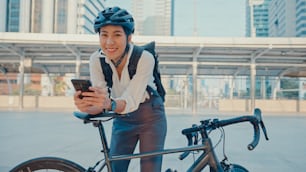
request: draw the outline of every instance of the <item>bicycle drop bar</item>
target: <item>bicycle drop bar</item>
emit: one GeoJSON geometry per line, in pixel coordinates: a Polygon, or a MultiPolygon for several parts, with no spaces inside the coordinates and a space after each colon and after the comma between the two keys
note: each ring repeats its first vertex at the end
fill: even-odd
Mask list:
{"type": "Polygon", "coordinates": [[[242,116],[240,117],[234,118],[232,119],[219,121],[220,123],[220,127],[233,124],[242,122],[246,122],[249,121],[253,126],[254,132],[254,134],[253,141],[246,147],[250,150],[252,150],[258,145],[260,136],[259,126],[258,124],[259,122],[255,116],[242,116]]]}
{"type": "MultiPolygon", "coordinates": [[[[186,135],[188,142],[188,146],[192,146],[192,139],[193,135],[190,133],[186,135]]],[[[181,160],[185,159],[190,153],[190,151],[186,151],[180,155],[179,158],[181,160]]]]}
{"type": "Polygon", "coordinates": [[[198,126],[184,129],[182,130],[182,134],[187,135],[192,133],[201,131],[201,129],[204,129],[208,131],[210,130],[214,130],[217,128],[223,127],[229,125],[231,125],[237,123],[246,122],[250,122],[253,126],[254,132],[254,136],[253,141],[246,147],[250,150],[253,150],[257,145],[259,141],[260,136],[259,127],[258,122],[259,124],[259,122],[255,116],[239,116],[241,117],[230,118],[232,119],[221,120],[215,119],[208,122],[206,122],[198,126]]]}

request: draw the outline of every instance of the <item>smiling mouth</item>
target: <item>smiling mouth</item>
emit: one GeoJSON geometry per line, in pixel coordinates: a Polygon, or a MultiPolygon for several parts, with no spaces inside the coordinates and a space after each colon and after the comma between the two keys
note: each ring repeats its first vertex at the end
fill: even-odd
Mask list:
{"type": "Polygon", "coordinates": [[[111,53],[116,51],[118,49],[114,48],[106,48],[107,51],[111,53]]]}

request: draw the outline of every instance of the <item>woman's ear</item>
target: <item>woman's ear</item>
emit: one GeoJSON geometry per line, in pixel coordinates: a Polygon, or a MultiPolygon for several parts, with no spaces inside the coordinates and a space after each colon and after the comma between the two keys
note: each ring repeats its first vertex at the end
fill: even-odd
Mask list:
{"type": "Polygon", "coordinates": [[[131,43],[132,38],[132,34],[131,33],[128,37],[127,41],[129,42],[127,43],[131,43]]]}

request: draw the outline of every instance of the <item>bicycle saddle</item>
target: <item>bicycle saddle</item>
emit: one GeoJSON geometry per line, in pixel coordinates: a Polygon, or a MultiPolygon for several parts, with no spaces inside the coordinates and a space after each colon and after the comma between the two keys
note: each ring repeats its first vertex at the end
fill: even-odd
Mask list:
{"type": "Polygon", "coordinates": [[[122,115],[120,115],[116,113],[111,111],[109,112],[105,112],[98,114],[94,115],[82,112],[76,111],[75,112],[74,110],[73,115],[76,117],[83,120],[89,120],[97,118],[105,118],[103,117],[113,118],[121,116],[122,115]]]}

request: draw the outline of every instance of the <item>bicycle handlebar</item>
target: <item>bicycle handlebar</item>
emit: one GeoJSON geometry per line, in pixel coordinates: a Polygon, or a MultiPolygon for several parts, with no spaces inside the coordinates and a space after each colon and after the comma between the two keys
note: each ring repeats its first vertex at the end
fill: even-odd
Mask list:
{"type": "MultiPolygon", "coordinates": [[[[237,123],[245,122],[249,122],[253,125],[254,131],[254,137],[252,142],[248,145],[248,149],[251,150],[253,150],[257,145],[259,141],[260,135],[258,123],[257,118],[253,116],[240,116],[242,117],[230,118],[232,119],[221,120],[215,119],[211,121],[207,121],[207,123],[202,124],[202,125],[185,129],[182,130],[182,134],[186,135],[186,136],[194,132],[198,132],[202,130],[201,129],[209,130],[213,130],[217,128],[223,127],[229,125],[237,123]]],[[[188,143],[190,142],[189,140],[188,143]]]]}
{"type": "MultiPolygon", "coordinates": [[[[221,120],[216,119],[203,121],[201,125],[199,126],[194,126],[190,128],[183,129],[182,132],[187,138],[189,147],[191,142],[192,144],[192,137],[189,136],[193,134],[191,133],[199,132],[203,129],[207,131],[214,130],[217,128],[223,127],[225,126],[243,122],[250,122],[253,126],[254,134],[252,142],[246,147],[250,150],[252,150],[256,147],[259,142],[260,136],[259,125],[259,123],[261,127],[265,136],[266,140],[269,140],[266,129],[262,120],[261,111],[257,107],[254,111],[254,115],[252,116],[242,116],[229,119],[221,120]]],[[[185,151],[180,157],[180,160],[183,155],[186,155],[185,151]]]]}

